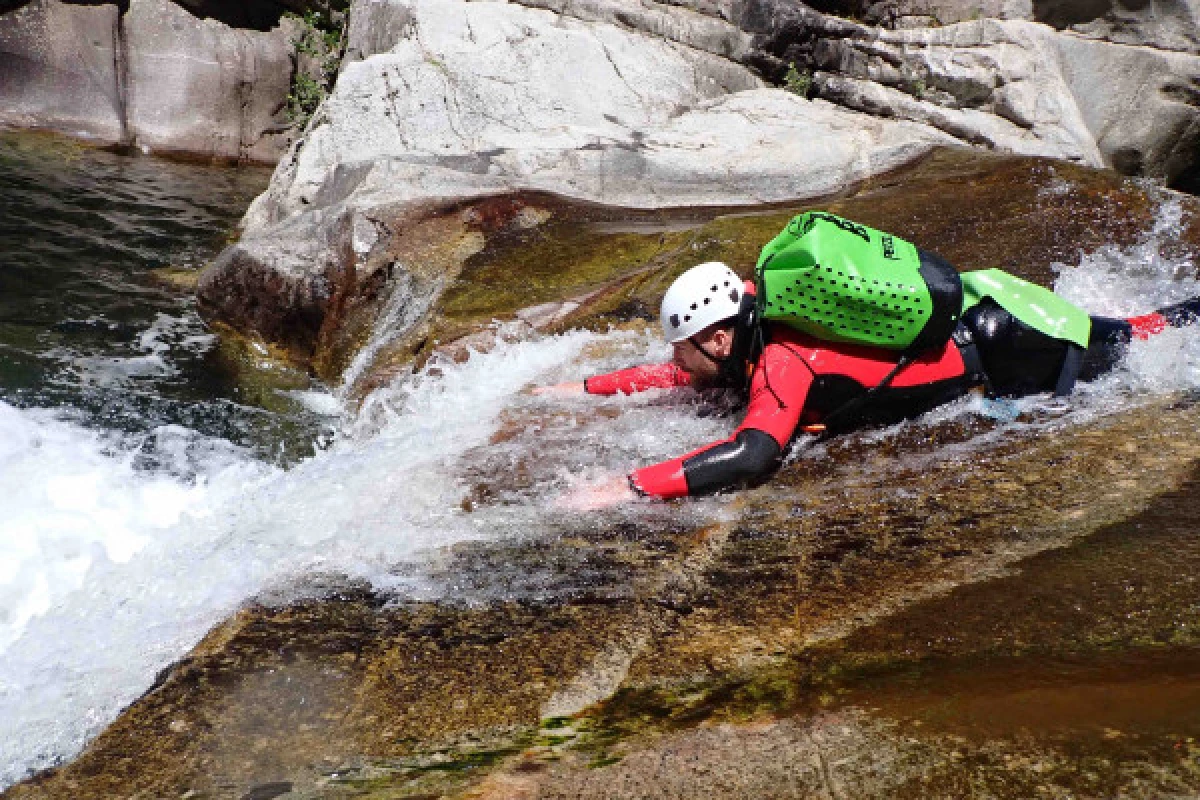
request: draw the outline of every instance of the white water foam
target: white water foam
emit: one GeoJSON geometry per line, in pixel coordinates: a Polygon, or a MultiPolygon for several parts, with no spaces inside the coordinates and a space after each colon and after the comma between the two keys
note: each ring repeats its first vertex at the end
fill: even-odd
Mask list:
{"type": "Polygon", "coordinates": [[[648,336],[622,334],[606,337],[580,332],[531,342],[505,343],[462,364],[444,364],[376,394],[331,447],[286,472],[255,461],[231,446],[174,427],[154,432],[152,470],[139,469],[136,455],[147,442],[97,434],[51,412],[0,407],[0,485],[8,500],[0,511],[0,787],[71,756],[151,684],[156,672],[184,655],[208,629],[260,592],[296,595],[306,576],[334,574],[396,588],[396,565],[458,540],[529,535],[566,515],[553,507],[552,498],[579,474],[592,475],[675,454],[718,435],[728,424],[662,407],[661,393],[605,401],[618,418],[587,421],[597,402],[553,403],[520,392],[529,383],[560,380],[666,355],[648,336]],[[476,451],[487,469],[504,469],[487,460],[508,447],[543,470],[533,484],[470,514],[461,502],[473,479],[462,474],[476,451]],[[496,450],[487,441],[505,420],[518,434],[496,450]],[[580,355],[596,341],[613,351],[602,357],[580,355]]]}
{"type": "Polygon", "coordinates": [[[1081,257],[1077,265],[1053,264],[1058,276],[1054,286],[1056,293],[1085,309],[1093,315],[1123,317],[1145,314],[1165,306],[1200,295],[1200,282],[1197,278],[1195,258],[1185,255],[1168,255],[1169,247],[1182,235],[1182,206],[1177,198],[1168,195],[1162,202],[1153,228],[1139,244],[1126,247],[1108,245],[1081,257]]]}
{"type": "Polygon", "coordinates": [[[159,313],[152,324],[138,336],[132,347],[136,354],[123,356],[88,356],[60,350],[48,354],[56,356],[68,366],[82,384],[107,388],[127,386],[139,379],[172,377],[179,372],[170,359],[173,354],[203,352],[211,348],[216,339],[207,329],[195,311],[187,311],[178,316],[159,313]]]}

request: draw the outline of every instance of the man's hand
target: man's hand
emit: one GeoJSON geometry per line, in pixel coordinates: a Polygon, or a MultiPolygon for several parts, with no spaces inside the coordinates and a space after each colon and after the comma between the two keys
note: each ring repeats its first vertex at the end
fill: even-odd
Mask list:
{"type": "Polygon", "coordinates": [[[635,499],[638,495],[630,488],[627,476],[619,475],[600,482],[577,487],[559,498],[554,504],[561,509],[579,511],[592,511],[611,507],[635,499]]]}
{"type": "Polygon", "coordinates": [[[544,386],[536,386],[531,389],[530,393],[536,396],[572,396],[586,394],[585,382],[569,382],[554,385],[544,386]]]}

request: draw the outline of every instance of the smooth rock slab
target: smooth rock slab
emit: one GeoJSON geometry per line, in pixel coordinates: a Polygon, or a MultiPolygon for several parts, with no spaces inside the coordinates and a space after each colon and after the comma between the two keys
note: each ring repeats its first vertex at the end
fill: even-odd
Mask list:
{"type": "MultiPolygon", "coordinates": [[[[299,353],[316,353],[316,340],[338,325],[325,320],[339,294],[357,304],[349,284],[329,285],[331,267],[344,275],[376,273],[391,241],[386,235],[355,248],[332,230],[368,230],[380,224],[397,234],[395,220],[407,215],[415,225],[429,209],[450,210],[480,199],[534,190],[574,200],[643,209],[701,206],[746,206],[833,193],[911,161],[951,138],[926,126],[867,117],[766,87],[751,72],[729,60],[603,22],[587,22],[509,3],[467,3],[456,0],[414,0],[410,2],[370,2],[355,7],[372,25],[355,24],[350,51],[360,55],[388,49],[346,66],[331,96],[246,217],[244,239],[225,253],[200,282],[201,306],[211,316],[270,338],[295,326],[280,322],[291,294],[313,300],[310,319],[290,342],[299,353]],[[253,294],[237,272],[252,269],[257,287],[285,286],[281,297],[253,294]]],[[[388,260],[388,275],[411,274],[415,264],[388,260]]],[[[396,317],[418,322],[420,315],[397,313],[396,317]]]]}
{"type": "Polygon", "coordinates": [[[56,0],[37,0],[23,8],[0,16],[0,125],[24,128],[42,128],[109,142],[121,142],[126,136],[121,95],[118,84],[119,49],[117,42],[118,12],[114,5],[86,6],[68,5],[56,0]]]}
{"type": "Polygon", "coordinates": [[[168,0],[133,0],[123,21],[128,75],[128,115],[130,130],[137,144],[150,149],[201,153],[225,159],[271,161],[280,148],[267,132],[278,124],[291,86],[293,47],[284,26],[267,33],[234,29],[213,20],[199,20],[168,0]]]}

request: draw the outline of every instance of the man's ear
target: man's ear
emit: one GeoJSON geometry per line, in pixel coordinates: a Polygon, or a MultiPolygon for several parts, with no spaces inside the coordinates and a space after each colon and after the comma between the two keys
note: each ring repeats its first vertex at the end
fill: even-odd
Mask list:
{"type": "Polygon", "coordinates": [[[720,328],[717,333],[716,343],[719,347],[720,357],[726,357],[730,355],[732,351],[734,332],[734,328],[720,328]]]}

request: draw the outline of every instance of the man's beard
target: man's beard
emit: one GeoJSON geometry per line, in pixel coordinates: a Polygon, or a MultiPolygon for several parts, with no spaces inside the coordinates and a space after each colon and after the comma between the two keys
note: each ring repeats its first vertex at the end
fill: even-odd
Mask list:
{"type": "Polygon", "coordinates": [[[735,389],[740,387],[725,374],[726,370],[722,369],[712,374],[707,374],[703,375],[696,373],[691,373],[690,384],[695,390],[700,391],[719,389],[735,389]]]}

